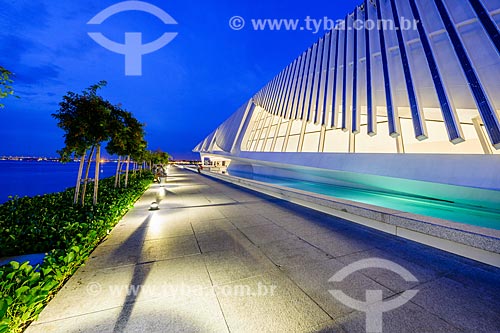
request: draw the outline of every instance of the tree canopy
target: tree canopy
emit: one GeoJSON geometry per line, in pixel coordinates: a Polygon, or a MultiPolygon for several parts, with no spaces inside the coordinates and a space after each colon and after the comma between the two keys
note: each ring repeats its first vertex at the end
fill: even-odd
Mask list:
{"type": "MultiPolygon", "coordinates": [[[[14,91],[11,84],[13,83],[12,77],[13,73],[1,66],[0,67],[0,99],[2,99],[14,94],[14,91]]],[[[1,102],[0,104],[0,108],[3,108],[4,106],[1,102]]]]}
{"type": "Polygon", "coordinates": [[[155,164],[166,164],[168,163],[170,159],[170,155],[167,153],[158,148],[155,152],[151,153],[151,159],[154,165],[155,164]]]}
{"type": "Polygon", "coordinates": [[[105,148],[110,154],[114,154],[120,156],[124,156],[131,155],[132,158],[136,160],[142,160],[147,144],[144,138],[145,134],[144,129],[144,124],[140,123],[130,112],[124,110],[118,106],[113,106],[113,116],[109,123],[110,129],[110,140],[105,148]]]}
{"type": "Polygon", "coordinates": [[[58,127],[64,130],[65,147],[58,152],[63,160],[68,160],[74,154],[77,156],[82,156],[86,150],[99,143],[109,139],[110,135],[109,123],[112,118],[112,104],[97,94],[97,91],[106,85],[107,81],[102,81],[89,87],[80,94],[72,92],[68,92],[63,98],[58,111],[52,115],[58,122],[58,127]]]}

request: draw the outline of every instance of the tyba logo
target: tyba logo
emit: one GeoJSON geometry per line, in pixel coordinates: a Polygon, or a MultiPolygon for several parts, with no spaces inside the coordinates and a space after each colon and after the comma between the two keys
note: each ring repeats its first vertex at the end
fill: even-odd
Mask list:
{"type": "MultiPolygon", "coordinates": [[[[120,44],[109,39],[101,33],[95,32],[87,33],[96,43],[109,50],[116,53],[125,55],[125,76],[142,76],[142,56],[156,51],[165,46],[175,38],[178,34],[169,32],[165,33],[159,38],[147,44],[142,44],[142,33],[138,32],[125,32],[125,44],[120,44]]],[[[115,14],[127,11],[142,11],[153,15],[160,19],[165,25],[178,23],[167,13],[158,7],[148,3],[140,1],[124,1],[111,6],[105,9],[92,18],[87,24],[98,25],[102,23],[107,19],[115,14]]]]}
{"type": "MultiPolygon", "coordinates": [[[[339,301],[345,305],[356,310],[361,311],[366,313],[366,331],[374,333],[382,332],[382,315],[383,313],[397,308],[405,304],[418,293],[418,290],[407,290],[400,294],[400,296],[383,303],[382,290],[366,290],[366,298],[365,302],[354,299],[350,297],[340,290],[329,290],[330,293],[339,301]]],[[[386,269],[395,273],[402,277],[406,282],[419,282],[413,274],[403,267],[395,263],[388,260],[377,258],[370,258],[361,260],[353,263],[341,269],[328,280],[330,282],[341,282],[351,274],[360,270],[370,268],[379,268],[386,269]]]]}

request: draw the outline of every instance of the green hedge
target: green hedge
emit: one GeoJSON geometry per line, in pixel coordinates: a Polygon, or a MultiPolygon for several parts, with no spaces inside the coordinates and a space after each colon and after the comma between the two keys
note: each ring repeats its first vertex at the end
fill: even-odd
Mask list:
{"type": "MultiPolygon", "coordinates": [[[[99,203],[95,208],[90,205],[83,207],[72,205],[74,189],[69,189],[63,192],[34,197],[14,198],[0,206],[0,257],[43,252],[47,253],[43,263],[34,267],[26,263],[11,262],[8,266],[0,267],[0,333],[9,332],[22,332],[31,321],[35,320],[45,305],[64,283],[88,257],[93,250],[132,206],[150,184],[152,176],[149,172],[140,176],[131,175],[128,188],[114,189],[114,177],[102,180],[99,185],[99,203]]],[[[93,192],[92,185],[87,193],[93,192]]],[[[90,193],[87,200],[91,201],[90,193]]]]}

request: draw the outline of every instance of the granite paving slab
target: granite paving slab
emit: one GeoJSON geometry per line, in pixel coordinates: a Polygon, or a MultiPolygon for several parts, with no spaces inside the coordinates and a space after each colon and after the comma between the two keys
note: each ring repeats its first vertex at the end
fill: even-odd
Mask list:
{"type": "Polygon", "coordinates": [[[28,328],[27,333],[67,332],[366,332],[365,314],[344,304],[332,296],[329,290],[340,290],[353,299],[365,301],[367,290],[381,290],[384,302],[400,297],[405,290],[418,289],[416,296],[402,306],[383,315],[383,332],[500,332],[500,269],[384,233],[255,192],[224,183],[186,170],[172,168],[166,183],[152,185],[91,255],[87,261],[66,284],[44,310],[37,321],[28,328]],[[363,260],[375,258],[389,260],[414,274],[418,282],[405,283],[397,274],[378,268],[364,268],[351,273],[341,281],[329,282],[334,274],[363,260]],[[160,210],[149,212],[149,205],[155,200],[160,203],[160,210]]]}

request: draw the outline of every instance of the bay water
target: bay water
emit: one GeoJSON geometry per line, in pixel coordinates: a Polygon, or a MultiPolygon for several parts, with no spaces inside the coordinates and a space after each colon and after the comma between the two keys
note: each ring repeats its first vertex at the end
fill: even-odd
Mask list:
{"type": "MultiPolygon", "coordinates": [[[[6,202],[9,196],[32,196],[63,191],[69,187],[74,187],[76,183],[76,179],[79,166],[79,162],[72,162],[64,163],[48,161],[10,161],[0,160],[0,204],[6,202]]],[[[100,178],[106,178],[114,175],[116,168],[116,162],[107,162],[100,165],[100,178]]],[[[92,165],[89,176],[90,178],[94,178],[94,162],[92,165]]]]}

